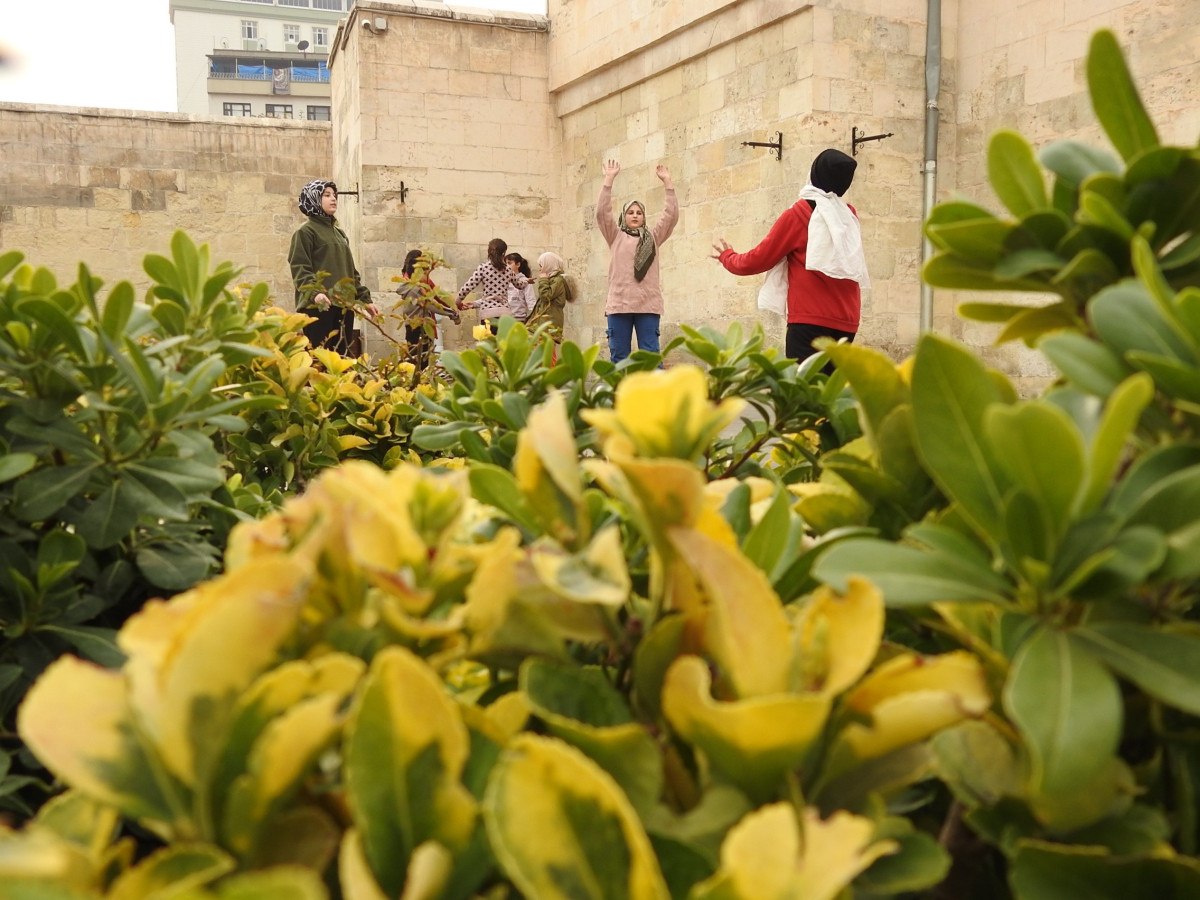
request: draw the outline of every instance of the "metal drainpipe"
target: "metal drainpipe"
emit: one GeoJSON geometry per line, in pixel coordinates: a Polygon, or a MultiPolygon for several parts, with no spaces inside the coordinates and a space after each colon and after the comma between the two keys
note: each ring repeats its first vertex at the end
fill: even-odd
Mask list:
{"type": "MultiPolygon", "coordinates": [[[[927,24],[925,69],[926,79],[925,143],[923,186],[922,224],[927,220],[935,203],[937,180],[937,151],[939,116],[938,104],[941,64],[941,0],[927,0],[927,24]]],[[[921,333],[930,332],[933,326],[933,288],[922,281],[920,289],[920,309],[919,328],[921,333]]],[[[923,236],[922,249],[922,268],[933,252],[932,243],[923,236]]]]}

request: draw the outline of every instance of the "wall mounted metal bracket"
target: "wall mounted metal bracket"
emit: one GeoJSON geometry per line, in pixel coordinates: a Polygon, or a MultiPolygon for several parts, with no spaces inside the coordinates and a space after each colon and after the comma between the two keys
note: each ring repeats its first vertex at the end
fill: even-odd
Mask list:
{"type": "Polygon", "coordinates": [[[742,142],[742,146],[761,147],[766,147],[774,149],[777,160],[781,160],[783,145],[782,132],[777,132],[777,142],[768,142],[748,141],[742,142]]]}
{"type": "Polygon", "coordinates": [[[353,196],[358,202],[359,198],[359,185],[356,181],[355,186],[355,190],[351,191],[346,191],[338,190],[338,197],[347,196],[353,196]]]}
{"type": "Polygon", "coordinates": [[[856,127],[852,127],[852,155],[856,156],[859,145],[866,142],[880,140],[894,136],[893,133],[886,133],[867,136],[860,136],[856,127]]]}

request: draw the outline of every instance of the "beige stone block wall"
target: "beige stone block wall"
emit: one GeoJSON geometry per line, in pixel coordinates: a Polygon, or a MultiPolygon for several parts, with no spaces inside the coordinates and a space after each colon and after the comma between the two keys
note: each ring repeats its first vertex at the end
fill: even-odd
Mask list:
{"type": "Polygon", "coordinates": [[[920,162],[924,104],[924,2],[887,3],[858,2],[791,4],[762,0],[691,6],[696,16],[670,19],[640,51],[631,46],[622,5],[551,0],[552,58],[557,66],[556,104],[562,118],[568,215],[564,255],[581,280],[584,301],[568,312],[569,331],[584,342],[603,342],[607,250],[593,221],[603,159],[616,157],[624,167],[613,192],[618,203],[636,197],[647,201],[652,217],[661,206],[662,191],[652,171],[660,159],[672,168],[682,206],[681,221],[661,255],[666,303],[662,336],[668,340],[684,324],[725,329],[733,322],[762,322],[771,341],[782,346],[784,324],[780,318],[757,310],[755,300],[762,276],[736,278],[710,259],[714,238],[723,237],[743,252],[761,240],[780,213],[794,202],[815,154],[829,145],[850,152],[852,127],[865,135],[893,131],[896,137],[860,148],[856,182],[848,196],[863,220],[874,287],[864,295],[862,341],[900,355],[916,338],[918,300],[916,271],[919,254],[920,162]],[[566,65],[586,49],[614,62],[591,72],[566,71],[566,65]],[[783,160],[769,149],[742,146],[745,141],[771,141],[783,132],[783,160]],[[589,30],[585,36],[568,29],[564,22],[589,30]]]}
{"type": "Polygon", "coordinates": [[[243,269],[245,281],[268,281],[279,301],[291,306],[293,293],[286,257],[291,234],[302,221],[295,204],[300,185],[330,169],[329,125],[299,122],[216,121],[175,114],[0,104],[0,250],[22,250],[28,262],[51,269],[61,283],[73,283],[81,260],[108,284],[127,279],[140,288],[150,283],[141,266],[148,253],[169,255],[169,243],[174,230],[185,229],[194,240],[210,244],[214,263],[228,259],[243,269]]]}
{"type": "MultiPolygon", "coordinates": [[[[498,236],[533,263],[544,250],[560,251],[565,226],[560,194],[562,162],[559,131],[548,88],[548,38],[546,17],[463,9],[420,1],[411,3],[359,2],[349,26],[339,31],[331,61],[334,89],[336,169],[360,184],[360,202],[344,218],[365,280],[390,309],[393,284],[408,250],[421,247],[440,255],[448,265],[434,273],[436,283],[454,292],[486,257],[487,242],[498,236]],[[386,20],[387,28],[376,34],[360,26],[362,18],[386,20]]],[[[466,344],[478,315],[468,311],[461,326],[447,328],[447,347],[466,344]]],[[[382,353],[387,343],[372,337],[370,349],[382,353]]]]}

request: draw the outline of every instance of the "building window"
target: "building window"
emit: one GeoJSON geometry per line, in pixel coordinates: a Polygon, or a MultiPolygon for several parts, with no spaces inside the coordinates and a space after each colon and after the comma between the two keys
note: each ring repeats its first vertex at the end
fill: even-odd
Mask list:
{"type": "Polygon", "coordinates": [[[298,44],[300,40],[300,26],[293,24],[283,24],[283,35],[285,44],[298,44]]]}
{"type": "Polygon", "coordinates": [[[251,116],[251,103],[229,102],[223,103],[223,115],[230,116],[246,117],[251,116]]]}
{"type": "Polygon", "coordinates": [[[343,8],[342,0],[313,0],[312,4],[313,8],[320,9],[341,11],[343,8]]]}
{"type": "Polygon", "coordinates": [[[293,107],[289,104],[266,104],[266,116],[277,118],[292,118],[293,112],[293,107]]]}
{"type": "Polygon", "coordinates": [[[324,48],[328,46],[328,29],[323,27],[315,27],[312,29],[313,37],[313,45],[317,48],[324,48]]]}
{"type": "Polygon", "coordinates": [[[258,39],[258,25],[257,21],[245,20],[241,20],[241,28],[242,38],[246,40],[258,39]]]}
{"type": "Polygon", "coordinates": [[[307,108],[307,119],[311,121],[331,121],[331,106],[317,106],[309,105],[307,108]]]}
{"type": "Polygon", "coordinates": [[[278,5],[290,7],[302,7],[306,8],[310,5],[309,0],[278,0],[278,5]]]}
{"type": "Polygon", "coordinates": [[[245,2],[250,2],[264,4],[269,5],[273,5],[273,0],[245,0],[245,2]]]}

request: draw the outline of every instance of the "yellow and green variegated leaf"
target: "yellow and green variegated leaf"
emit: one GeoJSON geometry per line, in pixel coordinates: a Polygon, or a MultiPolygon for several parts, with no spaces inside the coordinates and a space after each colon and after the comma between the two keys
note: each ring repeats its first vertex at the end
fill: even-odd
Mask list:
{"type": "Polygon", "coordinates": [[[660,540],[659,536],[670,526],[685,526],[694,524],[704,508],[704,492],[705,480],[702,472],[693,464],[671,459],[647,460],[620,460],[619,466],[627,481],[633,500],[641,509],[646,520],[655,533],[651,536],[660,540]]]}
{"type": "Polygon", "coordinates": [[[657,743],[643,724],[634,721],[623,698],[600,670],[532,658],[521,667],[520,684],[532,711],[545,722],[550,732],[585,753],[613,777],[637,809],[648,809],[659,800],[663,782],[663,762],[657,743]]]}
{"type": "Polygon", "coordinates": [[[237,868],[234,859],[219,848],[208,844],[175,844],[155,852],[115,879],[107,900],[140,900],[157,895],[164,896],[208,885],[237,868]]]}
{"type": "Polygon", "coordinates": [[[884,606],[882,595],[868,580],[851,576],[844,595],[827,586],[821,587],[805,606],[796,624],[799,668],[803,674],[804,688],[836,696],[856,682],[867,670],[874,659],[883,636],[884,606]]]}
{"type": "Polygon", "coordinates": [[[731,398],[714,405],[708,398],[707,376],[696,366],[682,365],[666,370],[633,373],[623,378],[617,388],[612,410],[585,410],[582,415],[604,435],[621,437],[635,455],[644,459],[671,458],[694,462],[723,428],[735,419],[745,405],[744,400],[731,398]]]}
{"type": "Polygon", "coordinates": [[[36,818],[37,826],[48,830],[83,850],[99,870],[103,863],[113,856],[115,839],[121,824],[118,812],[114,807],[97,801],[77,790],[68,790],[48,800],[38,811],[36,818]]]}
{"type": "Polygon", "coordinates": [[[373,873],[364,853],[361,836],[357,829],[351,827],[343,835],[338,858],[338,877],[344,900],[387,900],[388,895],[381,889],[373,873]]]}
{"type": "Polygon", "coordinates": [[[665,716],[678,734],[705,754],[713,768],[727,781],[736,785],[756,799],[765,799],[780,790],[785,775],[800,766],[825,725],[830,711],[830,698],[822,694],[778,694],[731,702],[713,700],[708,665],[699,657],[687,656],[676,661],[668,671],[663,689],[662,704],[665,716]]]}
{"type": "Polygon", "coordinates": [[[545,401],[530,413],[525,427],[518,436],[518,444],[513,466],[513,471],[522,490],[530,494],[535,493],[543,471],[558,489],[574,504],[582,503],[582,490],[575,439],[567,414],[565,399],[559,391],[552,391],[545,401]]]}
{"type": "Polygon", "coordinates": [[[874,840],[875,825],[871,820],[840,811],[823,820],[815,809],[805,808],[803,816],[803,834],[797,820],[796,811],[789,803],[775,803],[750,813],[732,829],[721,848],[720,867],[713,877],[694,887],[689,900],[833,900],[840,897],[853,880],[877,859],[898,850],[898,844],[890,840],[874,840]]]}
{"type": "Polygon", "coordinates": [[[858,762],[883,756],[903,746],[925,740],[939,731],[966,719],[983,715],[992,703],[982,665],[974,655],[963,650],[937,656],[927,657],[909,653],[894,657],[873,671],[845,697],[847,711],[862,721],[850,721],[841,729],[829,765],[829,775],[839,774],[858,762]]]}
{"type": "Polygon", "coordinates": [[[574,602],[619,607],[628,600],[631,587],[630,578],[619,528],[611,526],[597,534],[582,553],[574,554],[566,553],[556,544],[541,542],[531,548],[530,556],[533,567],[545,585],[563,598],[574,602]]]}
{"type": "MultiPolygon", "coordinates": [[[[278,866],[271,868],[231,876],[221,881],[214,892],[196,896],[210,897],[214,900],[328,900],[328,893],[317,871],[299,866],[278,866]]],[[[182,895],[181,900],[193,900],[193,894],[182,895]]]]}
{"type": "Polygon", "coordinates": [[[216,809],[220,809],[230,795],[232,782],[247,771],[250,756],[263,732],[280,716],[307,699],[328,694],[344,700],[354,689],[365,670],[365,664],[358,658],[339,653],[331,653],[311,661],[293,660],[263,674],[238,700],[221,760],[211,784],[210,791],[216,809]]]}
{"type": "Polygon", "coordinates": [[[525,896],[556,900],[664,900],[670,896],[651,843],[630,803],[613,780],[582,753],[554,739],[527,734],[517,737],[503,754],[490,778],[484,804],[484,815],[491,846],[503,870],[525,896]]]}
{"type": "Polygon", "coordinates": [[[65,655],[49,666],[28,692],[18,714],[18,732],[29,749],[63,782],[100,802],[113,806],[129,817],[164,826],[175,825],[187,813],[186,791],[166,773],[154,749],[144,744],[129,704],[129,694],[124,675],[65,655]]]}
{"type": "Polygon", "coordinates": [[[564,636],[545,610],[538,612],[527,602],[522,602],[531,591],[522,570],[526,553],[519,547],[520,535],[513,529],[502,529],[488,546],[467,589],[463,624],[469,640],[470,656],[499,664],[512,663],[514,668],[527,655],[538,654],[554,657],[565,656],[564,636]]]}
{"type": "Polygon", "coordinates": [[[173,774],[189,786],[197,783],[198,770],[206,775],[223,748],[235,700],[275,658],[278,648],[291,633],[298,619],[309,581],[309,568],[297,560],[280,557],[225,574],[167,602],[151,602],[129,620],[117,637],[129,658],[125,666],[136,716],[173,774]]]}
{"type": "Polygon", "coordinates": [[[417,529],[409,509],[420,481],[426,476],[418,468],[403,466],[386,473],[373,463],[351,461],[325,472],[308,490],[308,496],[326,516],[337,517],[329,524],[338,526],[350,561],[369,570],[393,571],[407,565],[418,566],[427,560],[427,544],[417,529]]]}
{"type": "Polygon", "coordinates": [[[313,766],[320,755],[340,732],[342,720],[339,710],[345,703],[346,694],[325,693],[299,702],[266,725],[255,741],[248,758],[246,771],[232,782],[224,807],[222,834],[226,845],[241,856],[251,853],[256,839],[273,813],[279,810],[313,766]]]}
{"type": "Polygon", "coordinates": [[[671,529],[670,537],[681,558],[688,561],[709,600],[709,605],[704,637],[705,648],[741,698],[784,692],[788,688],[793,657],[791,626],[765,573],[753,564],[735,547],[729,547],[693,529],[671,529]]]}
{"type": "Polygon", "coordinates": [[[64,898],[85,898],[89,900],[95,896],[94,887],[99,869],[81,848],[40,827],[28,826],[21,831],[0,833],[0,896],[36,900],[64,898]]]}
{"type": "Polygon", "coordinates": [[[459,780],[469,753],[469,734],[457,706],[432,668],[402,647],[390,647],[378,652],[364,681],[346,729],[344,764],[347,798],[370,865],[385,893],[395,896],[403,886],[410,857],[419,845],[432,839],[454,851],[467,845],[476,822],[476,802],[459,780]]]}
{"type": "Polygon", "coordinates": [[[435,842],[430,841],[418,846],[414,852],[409,866],[408,879],[398,900],[441,900],[446,894],[446,888],[453,871],[453,856],[446,848],[435,842]]]}
{"type": "Polygon", "coordinates": [[[342,826],[332,815],[312,800],[304,799],[301,805],[287,806],[266,820],[260,829],[250,854],[242,860],[243,868],[273,865],[302,865],[322,872],[335,855],[341,838],[342,826]]]}

